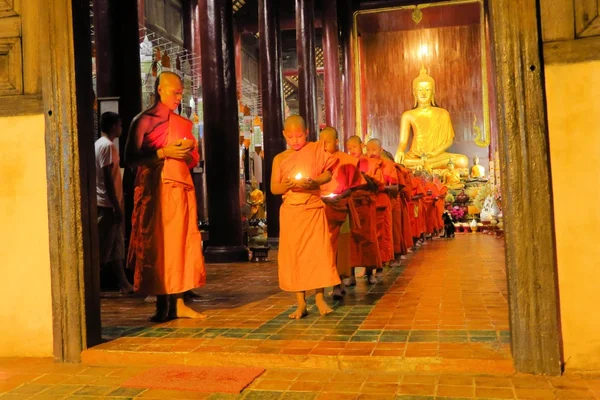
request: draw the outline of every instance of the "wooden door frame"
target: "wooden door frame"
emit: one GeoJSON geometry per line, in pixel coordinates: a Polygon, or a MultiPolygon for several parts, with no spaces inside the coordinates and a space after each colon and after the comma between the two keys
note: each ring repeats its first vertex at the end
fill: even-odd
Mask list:
{"type": "MultiPolygon", "coordinates": [[[[491,24],[497,101],[497,111],[506,238],[506,255],[513,356],[517,372],[560,375],[562,366],[561,342],[551,180],[540,24],[537,0],[487,0],[491,24]]],[[[46,117],[46,144],[48,183],[48,194],[55,356],[60,361],[79,361],[82,350],[100,341],[100,327],[95,197],[93,190],[93,161],[91,125],[84,122],[91,121],[91,106],[86,96],[76,96],[90,89],[91,54],[85,30],[89,28],[89,17],[84,11],[86,0],[57,0],[46,2],[40,0],[40,12],[47,17],[42,23],[45,72],[43,82],[43,94],[46,117]]]]}

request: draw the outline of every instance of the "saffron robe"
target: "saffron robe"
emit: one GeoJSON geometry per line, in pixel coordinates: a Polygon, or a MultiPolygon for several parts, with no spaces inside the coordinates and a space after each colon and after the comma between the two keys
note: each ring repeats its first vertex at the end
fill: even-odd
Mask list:
{"type": "MultiPolygon", "coordinates": [[[[331,244],[328,224],[325,212],[325,205],[321,199],[319,189],[307,191],[287,191],[283,196],[283,203],[280,209],[280,233],[278,263],[279,286],[282,290],[296,292],[305,291],[333,286],[341,283],[335,264],[335,256],[331,244]]],[[[299,172],[305,177],[314,179],[327,170],[332,171],[339,160],[324,151],[324,142],[309,142],[302,149],[293,152],[281,162],[279,175],[273,178],[280,183],[287,178],[294,178],[299,172]]]]}
{"type": "Polygon", "coordinates": [[[402,245],[404,252],[405,255],[412,246],[413,248],[413,239],[410,220],[410,209],[412,212],[412,187],[410,173],[409,169],[397,164],[398,172],[402,175],[405,187],[401,189],[398,198],[401,206],[402,240],[402,245]]]}
{"type": "Polygon", "coordinates": [[[441,231],[444,227],[443,215],[445,210],[445,199],[448,193],[448,188],[440,182],[435,184],[438,190],[439,200],[435,203],[437,210],[437,221],[438,229],[441,231]]]}
{"type": "Polygon", "coordinates": [[[403,229],[403,215],[406,211],[404,208],[404,204],[399,193],[406,185],[404,177],[402,173],[400,165],[394,163],[393,165],[397,183],[400,191],[394,196],[390,196],[392,213],[392,228],[394,252],[396,254],[407,254],[407,247],[405,246],[404,237],[405,233],[403,229]]]}
{"type": "MultiPolygon", "coordinates": [[[[145,294],[160,295],[181,293],[204,285],[206,280],[201,237],[197,222],[197,205],[194,187],[190,171],[199,161],[198,151],[194,149],[191,153],[192,160],[188,166],[183,160],[167,159],[152,165],[138,167],[134,192],[134,207],[132,217],[132,229],[128,257],[128,266],[134,269],[134,289],[145,294]]],[[[142,149],[148,151],[156,151],[184,138],[195,141],[192,134],[192,122],[171,112],[168,122],[145,134],[142,143],[142,149]]]]}
{"type": "Polygon", "coordinates": [[[422,180],[420,178],[413,176],[412,178],[413,194],[414,215],[415,221],[413,235],[413,237],[418,238],[424,233],[426,229],[424,215],[423,198],[418,199],[414,199],[415,196],[421,195],[425,196],[425,192],[422,180]]]}
{"type": "MultiPolygon", "coordinates": [[[[326,213],[333,251],[336,256],[336,264],[339,276],[346,277],[351,276],[351,266],[350,250],[351,242],[351,224],[357,229],[361,225],[354,204],[350,198],[346,197],[333,202],[326,202],[326,213]]],[[[345,153],[339,151],[331,155],[339,161],[332,173],[332,180],[328,183],[321,186],[321,195],[326,196],[332,194],[339,195],[350,189],[366,184],[366,182],[362,176],[358,167],[358,159],[355,158],[345,153]]]]}
{"type": "Polygon", "coordinates": [[[375,177],[373,180],[378,187],[374,191],[363,188],[359,188],[352,192],[351,199],[356,210],[360,224],[351,228],[351,267],[363,267],[370,269],[381,267],[382,263],[377,234],[376,208],[377,200],[377,191],[381,187],[383,180],[383,175],[381,169],[381,159],[374,159],[361,156],[359,159],[359,169],[361,173],[369,177],[375,177]]]}
{"type": "Polygon", "coordinates": [[[384,188],[389,185],[395,185],[398,183],[394,163],[388,160],[382,159],[382,187],[377,195],[377,228],[379,245],[382,261],[385,263],[394,259],[394,247],[392,221],[392,202],[389,195],[384,188]]]}
{"type": "Polygon", "coordinates": [[[433,183],[429,182],[424,182],[424,186],[426,193],[424,199],[426,231],[428,234],[432,234],[437,228],[437,217],[436,219],[437,210],[434,199],[438,196],[438,192],[437,188],[433,183]]]}

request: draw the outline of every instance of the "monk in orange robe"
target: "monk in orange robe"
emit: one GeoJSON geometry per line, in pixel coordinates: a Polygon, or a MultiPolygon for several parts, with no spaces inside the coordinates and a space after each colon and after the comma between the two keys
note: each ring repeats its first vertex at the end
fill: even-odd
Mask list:
{"type": "Polygon", "coordinates": [[[367,144],[367,154],[369,158],[382,160],[383,189],[381,189],[377,196],[377,224],[378,238],[381,256],[384,266],[388,266],[390,262],[394,260],[393,232],[392,223],[392,205],[390,197],[397,193],[398,189],[398,182],[393,162],[386,160],[381,157],[382,148],[381,143],[378,139],[371,139],[367,144]]]}
{"type": "Polygon", "coordinates": [[[439,228],[439,232],[442,232],[444,229],[444,225],[443,216],[445,209],[445,199],[448,193],[448,189],[441,181],[438,175],[434,175],[433,183],[437,187],[439,199],[436,203],[437,213],[436,218],[437,216],[437,224],[439,228]]]}
{"type": "Polygon", "coordinates": [[[331,244],[328,224],[325,211],[325,205],[321,198],[320,186],[329,182],[338,160],[325,151],[324,142],[307,142],[308,131],[305,122],[300,116],[292,115],[286,119],[283,133],[289,149],[274,157],[271,180],[271,190],[274,195],[283,195],[283,203],[280,210],[280,233],[278,263],[279,286],[282,290],[296,292],[298,305],[297,310],[288,316],[292,319],[300,319],[307,315],[306,291],[316,290],[315,302],[322,316],[333,312],[324,300],[324,288],[340,284],[340,279],[336,269],[335,256],[331,244]]]}
{"type": "Polygon", "coordinates": [[[134,271],[134,289],[145,294],[157,295],[156,312],[150,319],[156,323],[175,318],[205,318],[204,314],[199,313],[184,305],[182,293],[204,285],[206,277],[202,252],[201,234],[198,230],[195,191],[190,171],[199,161],[196,142],[192,134],[192,122],[174,113],[182,100],[183,88],[181,79],[175,73],[165,72],[156,80],[155,93],[158,100],[152,107],[138,115],[132,122],[126,148],[126,161],[129,166],[138,167],[135,184],[131,239],[129,247],[128,264],[134,271]]]}
{"type": "Polygon", "coordinates": [[[382,161],[378,159],[369,158],[363,155],[364,146],[359,136],[351,136],[346,143],[346,149],[351,156],[358,160],[359,171],[368,184],[354,189],[351,194],[351,199],[356,210],[360,224],[351,228],[351,256],[352,276],[344,283],[348,286],[356,285],[355,267],[364,267],[370,284],[378,282],[373,271],[382,266],[381,256],[377,236],[376,213],[377,194],[383,186],[383,174],[381,169],[382,161]]]}
{"type": "Polygon", "coordinates": [[[417,237],[416,246],[419,247],[425,242],[422,237],[426,229],[424,215],[423,198],[425,194],[425,191],[423,183],[420,177],[420,172],[418,171],[412,177],[413,194],[412,198],[414,207],[414,226],[413,235],[416,239],[417,237]]]}
{"type": "Polygon", "coordinates": [[[395,266],[399,265],[398,260],[401,256],[407,254],[403,239],[402,216],[402,203],[400,199],[400,192],[405,186],[405,181],[399,165],[393,161],[393,156],[388,152],[382,149],[381,157],[387,165],[389,169],[393,169],[389,173],[393,174],[398,186],[398,191],[390,193],[390,197],[392,216],[392,228],[393,244],[395,260],[392,262],[395,266]]]}
{"type": "Polygon", "coordinates": [[[333,298],[341,298],[345,292],[343,281],[352,275],[350,254],[351,226],[360,228],[360,222],[356,210],[350,196],[352,188],[353,189],[367,184],[362,176],[358,167],[359,160],[345,153],[338,150],[339,142],[337,131],[331,127],[325,127],[320,134],[320,138],[325,144],[325,150],[339,161],[333,172],[331,182],[321,186],[322,199],[326,204],[326,214],[329,225],[332,246],[336,259],[337,269],[343,284],[335,286],[333,293],[333,298]]]}
{"type": "Polygon", "coordinates": [[[426,231],[427,235],[431,235],[432,239],[436,237],[438,227],[437,218],[437,208],[435,204],[437,203],[439,195],[437,187],[433,184],[431,175],[425,174],[422,178],[426,194],[424,198],[425,213],[426,227],[426,231]]]}
{"type": "Polygon", "coordinates": [[[413,192],[411,181],[410,169],[407,168],[399,164],[395,164],[399,167],[399,172],[403,177],[405,185],[400,191],[398,198],[401,206],[402,230],[402,238],[403,242],[402,246],[406,254],[411,253],[414,245],[410,220],[413,209],[412,200],[412,190],[413,192]]]}

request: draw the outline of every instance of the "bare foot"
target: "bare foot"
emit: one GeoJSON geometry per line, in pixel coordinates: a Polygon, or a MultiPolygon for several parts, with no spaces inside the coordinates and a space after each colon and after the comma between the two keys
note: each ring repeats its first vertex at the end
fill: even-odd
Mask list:
{"type": "Polygon", "coordinates": [[[316,304],[321,316],[324,316],[329,314],[333,312],[333,309],[329,307],[329,306],[325,301],[324,299],[316,297],[315,304],[316,304]]]}
{"type": "Polygon", "coordinates": [[[306,304],[302,304],[304,305],[298,305],[296,311],[290,314],[289,313],[289,318],[292,319],[300,319],[306,317],[308,314],[306,307],[306,304]]]}
{"type": "Polygon", "coordinates": [[[177,300],[177,318],[201,319],[206,319],[207,317],[206,315],[200,312],[197,312],[189,307],[185,305],[184,300],[180,298],[178,299],[177,300]]]}
{"type": "Polygon", "coordinates": [[[156,296],[150,295],[146,297],[144,301],[146,303],[156,303],[157,299],[156,296]]]}

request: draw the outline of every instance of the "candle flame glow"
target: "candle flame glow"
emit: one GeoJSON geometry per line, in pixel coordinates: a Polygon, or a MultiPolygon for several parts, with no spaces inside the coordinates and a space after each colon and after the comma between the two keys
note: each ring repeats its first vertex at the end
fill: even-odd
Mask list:
{"type": "Polygon", "coordinates": [[[302,179],[302,175],[303,174],[299,173],[297,175],[296,173],[295,179],[298,180],[302,179]]]}
{"type": "Polygon", "coordinates": [[[331,198],[336,197],[336,194],[334,193],[332,193],[328,195],[325,197],[331,198]]]}

